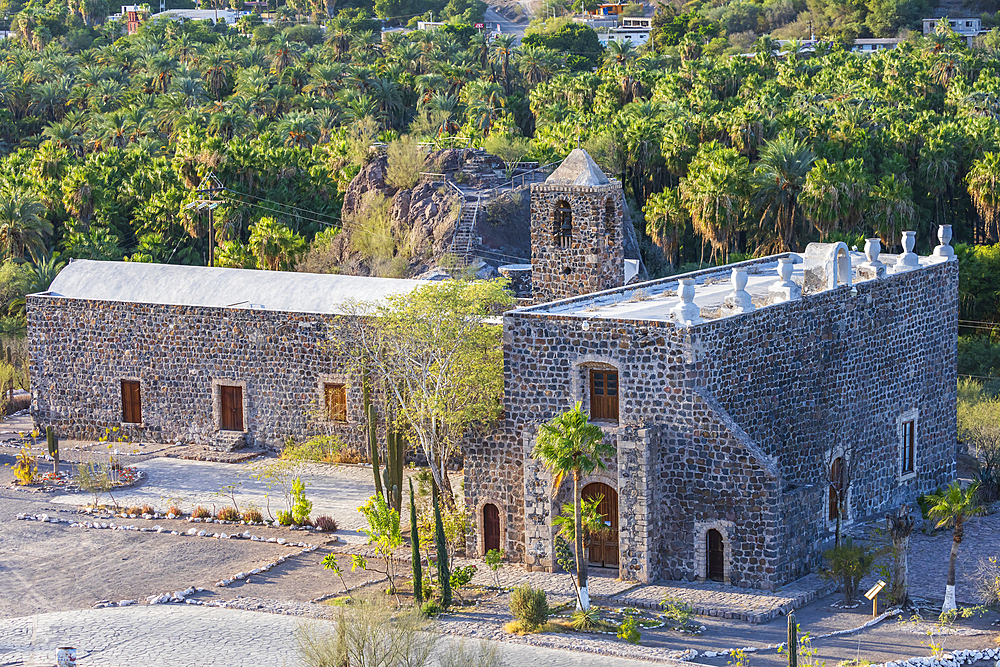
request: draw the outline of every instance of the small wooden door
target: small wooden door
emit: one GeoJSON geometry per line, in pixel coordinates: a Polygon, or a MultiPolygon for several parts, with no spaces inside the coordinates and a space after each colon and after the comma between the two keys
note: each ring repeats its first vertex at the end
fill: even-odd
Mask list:
{"type": "Polygon", "coordinates": [[[725,561],[723,540],[720,532],[714,529],[710,529],[707,534],[708,572],[707,571],[708,579],[712,581],[724,582],[724,565],[725,561]]]}
{"type": "Polygon", "coordinates": [[[221,402],[221,430],[236,431],[244,431],[243,411],[242,387],[236,386],[220,386],[221,402]]]}
{"type": "Polygon", "coordinates": [[[604,519],[605,530],[598,534],[590,535],[589,559],[590,563],[604,567],[619,568],[618,521],[618,501],[617,492],[607,484],[599,483],[587,484],[582,491],[582,499],[589,500],[602,495],[602,500],[598,506],[598,510],[604,519]]]}
{"type": "Polygon", "coordinates": [[[122,411],[122,421],[125,423],[142,423],[142,418],[141,399],[140,382],[133,380],[121,380],[121,387],[122,411]]]}
{"type": "Polygon", "coordinates": [[[500,517],[498,508],[493,503],[488,503],[483,506],[483,524],[484,546],[484,554],[492,550],[501,550],[501,538],[500,517]]]}

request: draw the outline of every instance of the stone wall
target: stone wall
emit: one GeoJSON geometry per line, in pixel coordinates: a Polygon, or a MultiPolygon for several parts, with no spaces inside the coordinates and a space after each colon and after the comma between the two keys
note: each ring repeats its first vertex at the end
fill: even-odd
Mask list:
{"type": "Polygon", "coordinates": [[[32,409],[37,425],[55,425],[60,437],[70,439],[97,439],[107,427],[122,426],[136,438],[147,441],[214,444],[219,432],[217,409],[213,411],[220,383],[243,386],[245,437],[249,444],[278,448],[289,437],[299,440],[321,433],[336,433],[347,442],[362,446],[360,389],[348,386],[348,422],[332,422],[325,420],[323,382],[346,382],[335,353],[326,341],[334,316],[266,311],[94,301],[30,295],[27,300],[32,409]],[[137,379],[141,382],[142,425],[122,424],[121,379],[137,379]]]}
{"type": "Polygon", "coordinates": [[[620,287],[623,283],[624,273],[623,197],[620,183],[613,182],[609,185],[593,186],[580,186],[537,184],[531,185],[532,287],[536,302],[548,301],[620,287]],[[555,213],[558,202],[568,202],[572,211],[572,241],[568,247],[562,246],[557,235],[555,213]],[[614,209],[611,219],[606,215],[609,201],[614,209]]]}
{"type": "Polygon", "coordinates": [[[620,445],[617,459],[623,576],[691,580],[705,576],[702,537],[713,525],[726,534],[727,576],[731,584],[770,589],[816,568],[819,551],[834,529],[826,519],[827,470],[834,454],[850,460],[848,521],[875,516],[954,477],[958,263],[948,262],[846,287],[686,328],[666,322],[590,318],[586,330],[580,317],[549,314],[541,307],[508,313],[504,319],[506,423],[493,436],[470,450],[466,460],[466,496],[473,504],[481,488],[502,489],[509,518],[527,517],[507,522],[506,547],[513,559],[524,559],[527,535],[534,541],[547,537],[552,505],[537,511],[543,501],[535,474],[525,464],[537,426],[580,401],[587,410],[589,398],[582,379],[587,366],[619,369],[619,423],[601,426],[620,445]],[[897,450],[899,415],[918,410],[917,474],[902,478],[897,450]]]}

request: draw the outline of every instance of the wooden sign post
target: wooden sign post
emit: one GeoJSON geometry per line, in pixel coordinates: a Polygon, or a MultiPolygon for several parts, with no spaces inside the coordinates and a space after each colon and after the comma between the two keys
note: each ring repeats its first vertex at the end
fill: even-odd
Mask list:
{"type": "Polygon", "coordinates": [[[886,586],[886,582],[879,580],[873,587],[866,592],[865,597],[873,602],[873,617],[877,617],[877,605],[878,603],[877,598],[880,591],[886,586]]]}

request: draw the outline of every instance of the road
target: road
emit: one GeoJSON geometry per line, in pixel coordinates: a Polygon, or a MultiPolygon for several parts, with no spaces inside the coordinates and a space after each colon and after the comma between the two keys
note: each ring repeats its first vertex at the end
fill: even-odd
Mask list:
{"type": "Polygon", "coordinates": [[[485,13],[485,19],[486,27],[491,31],[498,26],[503,34],[514,34],[517,38],[518,43],[522,39],[528,22],[519,24],[512,22],[495,11],[493,7],[488,7],[485,13]]]}
{"type": "MultiPolygon", "coordinates": [[[[77,649],[77,662],[80,667],[198,667],[216,665],[231,667],[267,665],[291,667],[301,665],[296,649],[296,631],[305,624],[321,622],[283,615],[175,604],[71,611],[0,620],[0,665],[52,666],[57,647],[72,646],[77,649]]],[[[499,645],[504,664],[513,667],[650,667],[656,663],[640,662],[599,655],[577,653],[504,642],[499,645]]],[[[444,636],[438,645],[443,649],[459,640],[444,636]]]]}

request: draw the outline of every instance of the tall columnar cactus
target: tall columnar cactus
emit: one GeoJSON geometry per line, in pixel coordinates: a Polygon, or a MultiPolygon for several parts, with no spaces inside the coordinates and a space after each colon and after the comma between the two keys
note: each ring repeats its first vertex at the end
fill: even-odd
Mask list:
{"type": "Polygon", "coordinates": [[[386,465],[383,475],[383,479],[387,501],[398,513],[401,509],[403,478],[403,471],[405,456],[405,442],[403,436],[394,425],[386,423],[387,456],[386,465]]]}
{"type": "Polygon", "coordinates": [[[367,374],[362,373],[363,412],[367,421],[367,430],[376,494],[381,497],[385,497],[382,487],[382,482],[380,474],[380,467],[377,436],[377,416],[375,408],[371,401],[370,390],[370,384],[367,374]]]}
{"type": "Polygon", "coordinates": [[[412,565],[414,598],[418,604],[423,602],[422,577],[422,569],[419,542],[417,515],[414,498],[412,479],[409,480],[410,502],[410,519],[411,533],[412,565]]]}
{"type": "Polygon", "coordinates": [[[787,636],[788,651],[789,667],[797,667],[798,642],[797,635],[797,626],[794,612],[790,612],[787,618],[788,626],[787,630],[788,638],[787,636]]]}
{"type": "Polygon", "coordinates": [[[52,426],[46,426],[46,436],[49,455],[53,457],[54,461],[54,472],[57,476],[59,473],[60,462],[59,451],[59,441],[52,426]]]}
{"type": "Polygon", "coordinates": [[[432,494],[435,525],[435,547],[437,559],[438,582],[441,590],[441,606],[446,607],[450,606],[452,599],[447,551],[447,544],[440,509],[438,487],[434,485],[432,494]]]}

